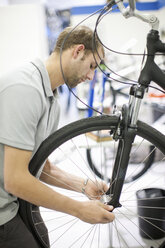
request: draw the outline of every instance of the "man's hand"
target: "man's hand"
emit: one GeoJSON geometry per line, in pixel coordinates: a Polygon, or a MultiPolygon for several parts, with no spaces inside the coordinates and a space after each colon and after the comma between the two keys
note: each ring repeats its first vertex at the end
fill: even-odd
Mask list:
{"type": "Polygon", "coordinates": [[[79,210],[79,214],[77,217],[83,221],[92,224],[99,224],[97,223],[105,224],[109,223],[113,221],[115,217],[113,213],[111,212],[109,212],[113,210],[113,207],[108,205],[105,205],[97,200],[90,200],[92,201],[88,201],[82,202],[81,206],[79,210]]]}
{"type": "Polygon", "coordinates": [[[85,191],[86,192],[84,192],[86,196],[90,199],[97,200],[99,200],[102,195],[108,190],[108,186],[104,181],[100,181],[92,180],[89,179],[85,187],[84,186],[85,191]]]}
{"type": "Polygon", "coordinates": [[[106,205],[100,202],[99,200],[104,193],[108,190],[108,185],[103,181],[99,181],[91,180],[89,179],[86,184],[84,188],[84,192],[91,201],[87,201],[82,203],[82,205],[80,209],[80,216],[77,217],[80,218],[80,219],[91,224],[96,224],[98,223],[105,224],[113,221],[115,217],[113,213],[109,211],[111,211],[113,210],[113,206],[106,205]]]}

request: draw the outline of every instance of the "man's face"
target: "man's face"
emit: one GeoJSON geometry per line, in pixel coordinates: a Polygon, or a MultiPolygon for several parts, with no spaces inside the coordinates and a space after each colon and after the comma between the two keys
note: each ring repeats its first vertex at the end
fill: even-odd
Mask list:
{"type": "Polygon", "coordinates": [[[88,80],[92,80],[93,79],[95,70],[97,66],[97,64],[101,64],[100,63],[103,58],[103,56],[101,48],[98,49],[99,56],[96,53],[95,55],[95,59],[92,52],[87,54],[83,54],[85,55],[79,59],[75,61],[75,63],[70,64],[69,69],[69,70],[66,77],[67,85],[72,88],[76,87],[79,83],[83,82],[88,79],[88,80]],[[100,55],[101,59],[99,58],[100,55]]]}

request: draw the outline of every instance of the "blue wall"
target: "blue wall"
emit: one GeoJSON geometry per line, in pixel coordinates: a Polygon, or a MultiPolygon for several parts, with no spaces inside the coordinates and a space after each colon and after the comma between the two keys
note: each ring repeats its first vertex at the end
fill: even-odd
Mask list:
{"type": "MultiPolygon", "coordinates": [[[[158,1],[150,2],[138,2],[136,3],[136,7],[137,9],[142,11],[151,10],[158,10],[162,8],[163,7],[165,7],[165,0],[156,0],[158,1]]],[[[71,10],[71,15],[77,15],[86,14],[90,14],[104,7],[104,5],[97,5],[93,6],[89,6],[73,7],[71,10]]],[[[118,11],[117,9],[116,11],[118,11]]]]}

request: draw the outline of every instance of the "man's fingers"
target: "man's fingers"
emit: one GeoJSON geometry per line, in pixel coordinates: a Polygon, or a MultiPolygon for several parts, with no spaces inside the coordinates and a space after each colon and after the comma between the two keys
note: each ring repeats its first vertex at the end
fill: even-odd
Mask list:
{"type": "Polygon", "coordinates": [[[103,203],[97,200],[93,200],[95,201],[84,202],[83,204],[85,207],[84,209],[83,207],[84,213],[81,209],[81,219],[86,222],[93,224],[97,224],[100,223],[104,224],[112,222],[115,218],[115,217],[114,213],[110,212],[113,210],[113,206],[103,204],[103,203]]]}
{"type": "Polygon", "coordinates": [[[111,212],[114,208],[113,206],[104,204],[100,202],[99,201],[100,206],[106,210],[108,211],[106,212],[103,220],[102,223],[107,223],[111,222],[115,219],[115,215],[111,212]]]}
{"type": "Polygon", "coordinates": [[[112,206],[108,206],[108,204],[106,210],[108,210],[105,214],[104,219],[104,223],[108,223],[113,221],[115,219],[115,215],[111,212],[109,212],[113,210],[113,207],[112,206]]]}
{"type": "Polygon", "coordinates": [[[105,184],[104,182],[103,187],[104,192],[107,192],[109,188],[107,184],[105,184]]]}
{"type": "Polygon", "coordinates": [[[104,209],[106,209],[107,211],[111,211],[115,208],[114,207],[110,205],[102,204],[104,205],[104,209]]]}
{"type": "Polygon", "coordinates": [[[104,209],[108,211],[111,211],[115,208],[111,205],[107,205],[101,202],[99,202],[100,206],[104,208],[104,209]]]}

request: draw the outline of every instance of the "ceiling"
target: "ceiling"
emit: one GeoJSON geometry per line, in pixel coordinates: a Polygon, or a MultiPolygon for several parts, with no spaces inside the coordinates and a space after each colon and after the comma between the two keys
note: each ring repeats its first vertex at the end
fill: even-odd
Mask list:
{"type": "Polygon", "coordinates": [[[48,6],[55,7],[53,8],[60,9],[64,9],[80,6],[97,5],[101,5],[106,3],[106,0],[72,0],[0,0],[0,5],[20,4],[25,4],[38,3],[42,3],[48,6]]]}
{"type": "Polygon", "coordinates": [[[45,0],[45,2],[49,5],[54,6],[58,8],[63,8],[65,7],[66,9],[66,6],[69,7],[84,6],[93,5],[100,5],[105,4],[106,0],[89,0],[91,1],[87,0],[61,0],[63,1],[59,0],[45,0]]]}

